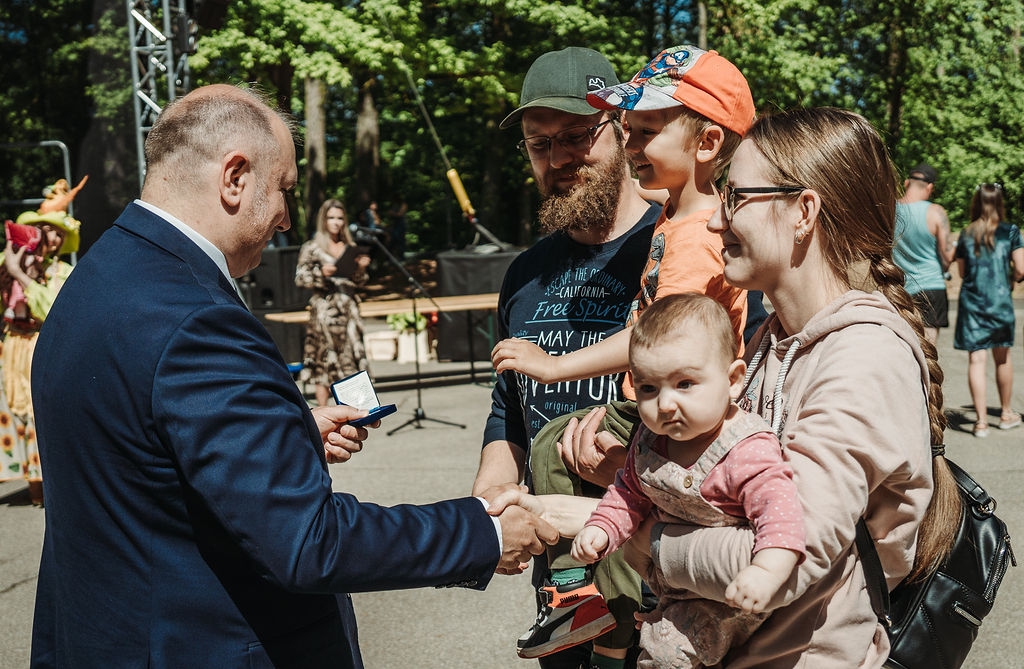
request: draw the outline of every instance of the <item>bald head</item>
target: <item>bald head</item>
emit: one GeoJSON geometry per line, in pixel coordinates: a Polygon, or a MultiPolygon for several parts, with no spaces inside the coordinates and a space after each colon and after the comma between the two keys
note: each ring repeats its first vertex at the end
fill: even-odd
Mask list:
{"type": "Polygon", "coordinates": [[[260,253],[276,230],[288,230],[290,222],[285,193],[295,186],[297,178],[293,129],[294,125],[288,117],[275,111],[264,97],[254,91],[226,85],[211,85],[196,90],[168,105],[160,115],[147,137],[145,148],[147,171],[141,199],[162,209],[198,232],[224,253],[232,276],[238,276],[258,265],[260,253]]]}
{"type": "Polygon", "coordinates": [[[198,164],[219,161],[226,152],[243,148],[257,161],[277,151],[276,125],[283,123],[291,134],[294,122],[275,111],[264,96],[255,91],[222,84],[216,84],[197,89],[169,104],[162,112],[147,136],[144,149],[147,172],[144,190],[152,186],[151,178],[174,179],[176,187],[196,191],[200,185],[201,174],[196,168],[198,164]]]}

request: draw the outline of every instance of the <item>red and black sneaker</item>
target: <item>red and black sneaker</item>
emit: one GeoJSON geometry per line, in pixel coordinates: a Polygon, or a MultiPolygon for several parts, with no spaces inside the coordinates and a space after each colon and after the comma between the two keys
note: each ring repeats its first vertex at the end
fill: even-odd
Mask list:
{"type": "Polygon", "coordinates": [[[557,587],[549,582],[538,591],[545,602],[532,628],[517,640],[517,654],[523,658],[535,658],[548,655],[593,639],[616,627],[615,617],[609,612],[604,598],[591,582],[580,581],[557,587]]]}

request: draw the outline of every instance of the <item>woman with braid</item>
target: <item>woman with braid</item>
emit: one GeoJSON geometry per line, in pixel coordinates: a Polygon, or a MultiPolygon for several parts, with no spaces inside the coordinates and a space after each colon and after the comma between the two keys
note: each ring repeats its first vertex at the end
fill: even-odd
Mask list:
{"type": "MultiPolygon", "coordinates": [[[[741,288],[764,291],[775,310],[750,343],[745,354],[748,369],[738,404],[768,420],[780,441],[793,472],[804,516],[806,557],[767,606],[772,613],[747,641],[731,650],[720,665],[728,669],[812,666],[816,669],[879,668],[886,659],[890,644],[872,609],[854,544],[858,519],[863,517],[876,546],[890,589],[906,577],[920,576],[947,554],[960,516],[956,487],[939,447],[945,426],[941,388],[943,376],[917,310],[903,287],[903,275],[891,256],[897,190],[895,173],[880,136],[862,116],[843,110],[818,107],[760,117],[746,135],[732,162],[721,208],[708,225],[723,237],[726,280],[741,288]]],[[[725,601],[726,587],[737,572],[749,564],[754,533],[744,528],[712,528],[651,523],[626,544],[627,560],[649,581],[692,592],[694,597],[725,601]]],[[[538,504],[562,533],[572,530],[561,501],[536,498],[538,504]]],[[[654,631],[668,620],[647,620],[654,631]]]]}
{"type": "MultiPolygon", "coordinates": [[[[726,280],[747,290],[763,290],[776,310],[747,348],[748,372],[740,404],[770,421],[794,473],[805,516],[806,558],[768,608],[776,610],[745,644],[731,651],[724,667],[794,667],[802,662],[816,668],[881,667],[888,654],[888,639],[871,608],[854,544],[856,522],[863,517],[875,542],[890,587],[938,562],[950,547],[959,512],[956,487],[944,459],[931,448],[943,444],[942,371],[891,253],[895,217],[896,175],[879,134],[862,116],[843,110],[818,107],[761,117],[747,134],[733,159],[721,209],[708,225],[723,236],[726,280]]],[[[638,556],[643,572],[702,596],[721,599],[733,573],[749,557],[752,534],[739,530],[653,528],[654,558],[638,556]]]]}

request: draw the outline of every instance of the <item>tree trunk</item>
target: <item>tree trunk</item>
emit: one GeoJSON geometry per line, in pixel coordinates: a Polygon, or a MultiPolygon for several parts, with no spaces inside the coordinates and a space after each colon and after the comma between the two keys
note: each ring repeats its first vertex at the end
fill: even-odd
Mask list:
{"type": "MultiPolygon", "coordinates": [[[[498,224],[501,220],[500,212],[506,204],[501,201],[501,182],[503,177],[501,167],[509,158],[495,148],[492,155],[497,159],[485,161],[483,167],[484,171],[480,191],[480,200],[475,207],[480,225],[490,232],[501,241],[506,241],[503,236],[498,224]]],[[[498,132],[496,123],[488,123],[488,131],[492,133],[498,132]]],[[[481,239],[481,243],[489,243],[490,239],[481,239]]],[[[515,155],[513,159],[519,159],[519,155],[515,155]]],[[[499,146],[496,139],[495,147],[499,146]]],[[[463,222],[468,225],[463,217],[463,222]]]]}
{"type": "Polygon", "coordinates": [[[357,207],[356,212],[361,212],[373,201],[377,201],[377,176],[379,165],[379,148],[380,142],[379,117],[375,104],[373,89],[375,82],[374,77],[367,77],[359,92],[355,147],[356,191],[353,204],[357,207]]]}
{"type": "MultiPolygon", "coordinates": [[[[292,114],[291,103],[295,70],[288,60],[284,60],[278,64],[268,68],[269,79],[275,93],[275,100],[279,109],[292,114]]],[[[250,78],[250,81],[259,81],[258,76],[254,75],[250,78]]]]}
{"type": "Polygon", "coordinates": [[[304,204],[305,203],[306,222],[305,239],[311,238],[315,232],[315,219],[317,211],[326,198],[325,186],[326,176],[325,84],[322,80],[307,78],[305,82],[305,109],[306,135],[304,149],[306,164],[304,204]]]}
{"type": "Polygon", "coordinates": [[[886,110],[886,139],[890,152],[897,146],[902,134],[903,100],[907,83],[907,69],[909,60],[905,30],[910,22],[916,22],[917,16],[908,2],[906,7],[901,7],[902,11],[892,14],[890,26],[888,62],[888,86],[886,110]]]}

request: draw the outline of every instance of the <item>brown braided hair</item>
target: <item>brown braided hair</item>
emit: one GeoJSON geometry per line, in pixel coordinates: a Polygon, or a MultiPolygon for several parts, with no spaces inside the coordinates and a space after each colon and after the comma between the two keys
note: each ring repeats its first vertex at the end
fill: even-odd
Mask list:
{"type": "MultiPolygon", "coordinates": [[[[933,454],[943,443],[943,435],[947,422],[943,409],[942,385],[944,374],[938,362],[936,347],[925,337],[922,317],[904,288],[904,273],[892,260],[898,178],[880,135],[863,116],[837,108],[811,108],[784,112],[759,118],[747,134],[770,165],[772,184],[808,188],[820,194],[822,205],[817,221],[823,255],[837,277],[844,277],[849,288],[881,292],[915,331],[927,361],[929,378],[928,407],[933,454]]],[[[948,556],[959,525],[961,507],[956,483],[943,456],[933,456],[934,493],[919,529],[915,561],[909,579],[924,577],[948,556]]]]}

